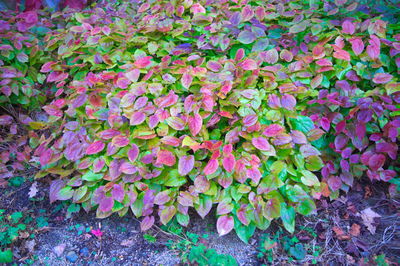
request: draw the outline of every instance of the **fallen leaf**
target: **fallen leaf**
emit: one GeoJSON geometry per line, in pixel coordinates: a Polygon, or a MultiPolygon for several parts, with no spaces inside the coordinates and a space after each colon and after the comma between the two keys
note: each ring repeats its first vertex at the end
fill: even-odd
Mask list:
{"type": "Polygon", "coordinates": [[[366,199],[372,196],[372,191],[370,187],[371,186],[367,186],[365,187],[365,191],[364,198],[366,199]]]}
{"type": "Polygon", "coordinates": [[[350,240],[351,237],[343,231],[340,227],[336,226],[334,226],[333,229],[334,233],[335,232],[337,239],[344,241],[346,240],[350,240]]]}
{"type": "Polygon", "coordinates": [[[119,244],[122,246],[129,247],[133,246],[134,242],[134,240],[129,238],[130,239],[126,239],[124,240],[119,244]]]}
{"type": "Polygon", "coordinates": [[[34,239],[30,240],[25,242],[25,248],[29,250],[29,251],[31,254],[34,250],[34,246],[35,248],[36,243],[34,239]]]}
{"type": "Polygon", "coordinates": [[[64,250],[65,250],[66,244],[61,244],[55,247],[54,248],[53,250],[55,254],[59,257],[63,254],[64,250]]]}
{"type": "Polygon", "coordinates": [[[360,232],[360,230],[361,226],[355,223],[351,226],[351,227],[349,231],[350,235],[354,236],[355,237],[359,236],[360,232]]]}
{"type": "Polygon", "coordinates": [[[361,211],[360,215],[362,219],[364,224],[367,228],[372,234],[375,234],[376,230],[376,226],[374,224],[374,219],[377,218],[381,217],[380,215],[375,212],[370,208],[364,209],[366,210],[361,211]]]}
{"type": "Polygon", "coordinates": [[[35,197],[38,191],[37,184],[36,180],[31,186],[28,194],[29,196],[29,198],[31,198],[35,197]]]}

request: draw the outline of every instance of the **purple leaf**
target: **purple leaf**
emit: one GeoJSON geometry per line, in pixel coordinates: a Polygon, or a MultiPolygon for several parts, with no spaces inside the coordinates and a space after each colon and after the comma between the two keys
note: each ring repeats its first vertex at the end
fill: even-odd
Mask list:
{"type": "Polygon", "coordinates": [[[182,156],[179,158],[178,169],[179,174],[183,176],[187,175],[193,168],[194,166],[194,156],[192,155],[188,155],[190,156],[182,156]]]}

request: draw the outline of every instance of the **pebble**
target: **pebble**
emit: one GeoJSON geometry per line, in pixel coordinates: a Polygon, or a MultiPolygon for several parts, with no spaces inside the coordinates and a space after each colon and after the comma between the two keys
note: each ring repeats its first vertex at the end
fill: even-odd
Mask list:
{"type": "Polygon", "coordinates": [[[55,254],[59,257],[62,255],[65,249],[66,245],[65,244],[61,244],[55,247],[54,248],[53,250],[55,254]]]}
{"type": "Polygon", "coordinates": [[[67,253],[66,258],[69,262],[74,263],[78,260],[78,256],[77,255],[74,251],[71,251],[67,253]]]}
{"type": "Polygon", "coordinates": [[[89,257],[90,253],[89,254],[89,249],[86,247],[84,247],[80,249],[80,254],[85,257],[89,257]]]}

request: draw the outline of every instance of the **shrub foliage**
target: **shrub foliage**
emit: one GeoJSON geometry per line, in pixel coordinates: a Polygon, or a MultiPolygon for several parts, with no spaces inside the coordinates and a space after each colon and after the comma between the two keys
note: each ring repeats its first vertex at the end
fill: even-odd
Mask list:
{"type": "Polygon", "coordinates": [[[50,174],[55,176],[50,188],[50,200],[71,200],[82,205],[85,210],[96,208],[98,217],[106,217],[114,213],[125,215],[130,209],[136,217],[143,217],[141,229],[148,230],[158,218],[165,225],[174,218],[184,227],[189,223],[189,206],[204,218],[216,204],[217,231],[223,236],[233,230],[246,242],[256,228],[266,229],[273,219],[280,219],[287,231],[294,232],[296,212],[306,216],[316,210],[314,200],[323,196],[335,198],[341,189],[346,191],[352,185],[354,177],[361,177],[365,172],[371,180],[396,181],[395,163],[397,156],[400,122],[398,114],[400,99],[398,78],[400,43],[398,26],[387,22],[380,17],[370,18],[358,10],[356,3],[341,1],[322,6],[308,1],[176,1],[150,1],[138,4],[125,3],[114,9],[109,5],[78,13],[54,13],[53,18],[63,17],[66,21],[65,28],[47,33],[45,50],[49,58],[38,70],[53,87],[54,99],[43,107],[50,119],[40,127],[51,127],[52,134],[38,137],[35,155],[42,166],[37,178],[50,174]]]}

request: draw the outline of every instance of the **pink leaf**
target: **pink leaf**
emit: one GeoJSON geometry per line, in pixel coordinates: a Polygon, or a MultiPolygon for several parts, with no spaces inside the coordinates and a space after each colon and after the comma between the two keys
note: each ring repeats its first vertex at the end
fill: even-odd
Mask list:
{"type": "Polygon", "coordinates": [[[159,216],[160,216],[160,220],[162,224],[166,225],[173,217],[176,213],[176,208],[173,206],[166,206],[161,212],[159,216]]]}
{"type": "Polygon", "coordinates": [[[322,128],[326,131],[329,131],[330,127],[330,122],[328,118],[324,117],[322,118],[321,119],[320,124],[322,128]]]}
{"type": "Polygon", "coordinates": [[[280,58],[286,61],[287,62],[291,62],[293,59],[293,54],[289,51],[285,49],[283,49],[280,54],[280,58]]]}
{"type": "Polygon", "coordinates": [[[129,140],[126,136],[120,135],[115,136],[112,140],[112,144],[117,147],[124,147],[128,145],[129,144],[129,140]]]}
{"type": "Polygon", "coordinates": [[[189,119],[188,123],[190,131],[193,136],[196,136],[200,131],[202,127],[203,120],[201,116],[200,115],[196,113],[194,116],[195,117],[189,117],[189,119]]]}
{"type": "Polygon", "coordinates": [[[247,127],[253,126],[253,125],[257,123],[258,117],[257,115],[248,115],[243,118],[243,125],[247,127]]]}
{"type": "Polygon", "coordinates": [[[369,158],[368,163],[369,167],[373,170],[376,171],[384,165],[386,159],[384,155],[382,154],[374,154],[369,158]]]}
{"type": "Polygon", "coordinates": [[[350,39],[349,42],[351,43],[353,52],[357,55],[359,55],[363,52],[364,48],[364,44],[361,38],[352,38],[354,39],[350,39]]]}
{"type": "Polygon", "coordinates": [[[284,94],[281,99],[281,103],[282,107],[288,110],[293,110],[295,107],[297,102],[295,97],[292,95],[288,94],[284,94]]]}
{"type": "Polygon", "coordinates": [[[90,144],[86,150],[86,154],[89,155],[95,154],[98,153],[104,149],[105,145],[102,141],[96,141],[91,144],[90,144]]]}
{"type": "Polygon", "coordinates": [[[103,234],[103,232],[99,229],[93,229],[92,228],[91,233],[98,238],[101,238],[103,234]]]}
{"type": "Polygon", "coordinates": [[[132,144],[132,146],[130,150],[128,150],[127,156],[128,154],[128,158],[131,162],[135,162],[139,154],[139,149],[137,145],[136,144],[132,144]]]}
{"type": "Polygon", "coordinates": [[[203,170],[206,175],[210,175],[214,173],[218,168],[218,160],[216,159],[211,159],[207,164],[204,169],[205,170],[203,170]]]}
{"type": "Polygon", "coordinates": [[[243,48],[241,48],[237,50],[235,57],[235,61],[239,61],[242,60],[245,54],[245,52],[243,48]]]}
{"type": "Polygon", "coordinates": [[[348,20],[347,20],[343,22],[342,27],[342,31],[347,34],[351,34],[350,35],[354,34],[355,30],[355,27],[353,23],[348,20]]]}
{"type": "Polygon", "coordinates": [[[140,70],[138,69],[134,69],[130,71],[125,73],[125,77],[131,81],[132,82],[137,82],[140,76],[140,70]]]}
{"type": "Polygon", "coordinates": [[[170,201],[171,197],[169,195],[169,191],[163,191],[159,192],[155,197],[154,200],[154,204],[161,205],[163,205],[169,201],[170,201]]]}
{"type": "Polygon", "coordinates": [[[376,73],[374,76],[373,81],[374,83],[379,84],[384,84],[389,82],[393,77],[391,74],[383,73],[376,73]]]}
{"type": "Polygon", "coordinates": [[[172,166],[176,163],[176,159],[172,152],[167,150],[160,150],[157,154],[157,158],[156,163],[159,164],[163,164],[168,166],[172,166]]]}
{"type": "Polygon", "coordinates": [[[141,231],[146,231],[151,228],[154,224],[155,220],[154,216],[146,216],[142,221],[140,225],[141,229],[141,231]]]}
{"type": "Polygon", "coordinates": [[[57,62],[49,61],[51,62],[46,62],[46,63],[42,65],[40,72],[44,73],[48,73],[48,72],[52,71],[51,67],[56,64],[57,64],[57,62]]]}
{"type": "Polygon", "coordinates": [[[183,87],[187,89],[189,88],[192,83],[193,79],[192,75],[191,75],[188,73],[184,73],[182,76],[182,81],[181,79],[182,85],[183,87]]]}
{"type": "Polygon", "coordinates": [[[267,126],[263,133],[265,136],[269,137],[273,137],[278,135],[284,131],[284,128],[280,125],[276,124],[272,124],[268,126],[267,126]]]}
{"type": "Polygon", "coordinates": [[[46,165],[51,159],[52,155],[53,155],[53,151],[50,149],[46,149],[40,156],[39,161],[42,166],[46,165]]]}
{"type": "Polygon", "coordinates": [[[149,56],[145,56],[145,57],[140,58],[135,61],[134,65],[138,68],[144,68],[150,65],[151,63],[151,58],[153,57],[149,56]]]}
{"type": "Polygon", "coordinates": [[[238,66],[245,70],[254,70],[258,68],[257,64],[254,60],[250,59],[245,59],[245,60],[238,64],[238,66]]]}
{"type": "Polygon", "coordinates": [[[182,156],[179,158],[178,169],[179,174],[183,176],[187,175],[193,168],[194,166],[194,156],[192,155],[188,155],[190,156],[182,156]]]}
{"type": "Polygon", "coordinates": [[[220,216],[217,221],[217,230],[220,236],[226,235],[227,234],[233,229],[234,225],[234,221],[233,217],[225,215],[221,216],[220,216]]]}
{"type": "MultiPolygon", "coordinates": [[[[183,130],[185,127],[185,123],[181,118],[177,117],[169,117],[166,121],[169,126],[176,130],[183,130]]],[[[198,127],[198,124],[197,125],[198,127]]]]}
{"type": "Polygon", "coordinates": [[[335,58],[347,61],[350,61],[350,54],[346,51],[341,49],[337,49],[333,54],[333,58],[334,56],[335,58]]]}
{"type": "Polygon", "coordinates": [[[141,124],[145,121],[146,117],[146,116],[143,112],[137,111],[139,112],[134,112],[131,117],[130,120],[130,125],[137,125],[141,124]]]}
{"type": "Polygon", "coordinates": [[[235,162],[235,158],[233,154],[229,154],[223,158],[222,163],[225,170],[230,173],[232,172],[235,166],[236,160],[235,162]]]}
{"type": "Polygon", "coordinates": [[[133,174],[137,172],[139,170],[136,167],[129,162],[124,162],[120,165],[120,169],[119,169],[122,173],[127,174],[133,174]]]}
{"type": "Polygon", "coordinates": [[[99,133],[98,134],[99,137],[105,140],[111,139],[116,136],[121,134],[121,132],[117,130],[113,129],[109,129],[102,131],[99,133]]]}
{"type": "Polygon", "coordinates": [[[207,64],[207,68],[215,72],[219,72],[222,68],[222,66],[219,62],[213,61],[208,61],[207,64]]]}
{"type": "Polygon", "coordinates": [[[296,130],[292,130],[291,132],[291,136],[294,143],[297,144],[305,144],[307,143],[307,139],[305,135],[300,131],[296,130]]]}
{"type": "Polygon", "coordinates": [[[258,149],[263,151],[267,151],[270,150],[270,145],[267,139],[263,137],[257,137],[252,139],[252,144],[258,149]]]}
{"type": "Polygon", "coordinates": [[[273,49],[267,51],[265,55],[264,61],[268,63],[269,64],[274,64],[278,62],[279,56],[277,51],[274,47],[273,49]]]}

